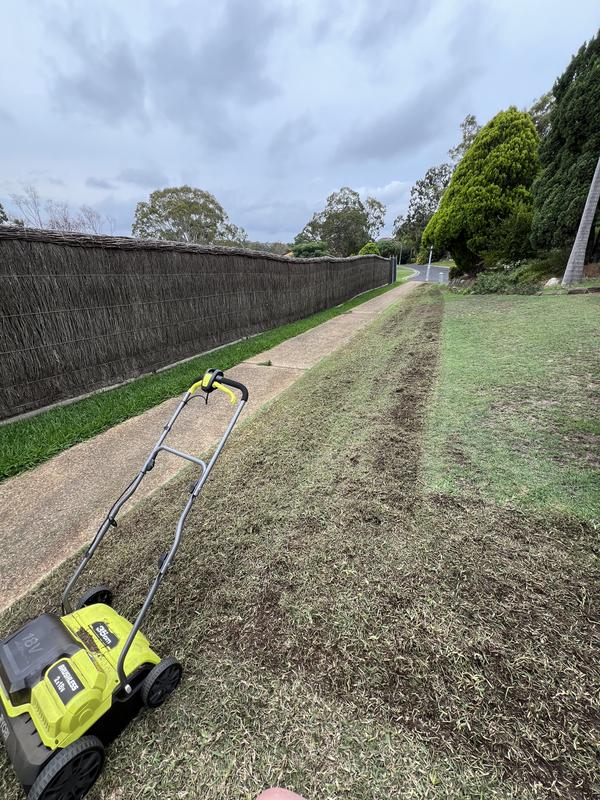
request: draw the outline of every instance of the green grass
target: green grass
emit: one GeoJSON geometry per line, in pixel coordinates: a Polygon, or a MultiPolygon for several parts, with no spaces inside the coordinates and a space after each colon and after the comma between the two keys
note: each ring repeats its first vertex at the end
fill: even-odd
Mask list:
{"type": "MultiPolygon", "coordinates": [[[[160,654],[177,656],[184,664],[184,679],[175,696],[159,711],[141,714],[108,753],[107,767],[89,800],[138,800],[142,798],[251,800],[267,785],[279,784],[318,800],[372,800],[378,798],[521,800],[592,800],[600,792],[597,754],[600,645],[595,631],[600,583],[597,533],[585,523],[504,509],[485,502],[424,493],[419,480],[424,420],[439,362],[443,306],[438,288],[421,286],[241,426],[226,447],[186,525],[181,548],[143,628],[160,654]]],[[[156,554],[165,551],[188,491],[190,472],[185,471],[119,521],[119,529],[99,550],[80,589],[105,581],[114,588],[119,611],[135,615],[156,569],[156,554]]],[[[0,617],[0,637],[42,610],[56,609],[71,560],[0,617]]],[[[0,798],[14,800],[23,797],[0,747],[0,798]]]]}
{"type": "Polygon", "coordinates": [[[598,411],[600,396],[600,367],[598,343],[600,336],[600,296],[459,296],[448,293],[443,327],[440,378],[430,409],[425,465],[425,480],[430,491],[457,494],[474,494],[497,503],[600,521],[600,418],[598,411]]]}
{"type": "Polygon", "coordinates": [[[585,288],[598,287],[600,286],[600,278],[588,278],[578,283],[568,286],[563,286],[560,284],[556,286],[546,287],[547,286],[542,287],[542,292],[550,294],[560,294],[558,293],[566,294],[570,288],[574,288],[581,287],[585,288]]]}
{"type": "Polygon", "coordinates": [[[451,268],[455,266],[455,262],[451,260],[438,260],[440,261],[432,262],[432,266],[438,266],[451,268]]]}
{"type": "MultiPolygon", "coordinates": [[[[182,392],[208,368],[217,365],[221,369],[228,369],[286,340],[298,335],[363,303],[386,292],[394,286],[390,285],[366,292],[336,307],[322,311],[310,317],[269,330],[235,344],[225,346],[209,354],[194,359],[167,370],[142,377],[117,388],[96,394],[68,405],[53,408],[36,416],[0,426],[0,481],[29,469],[77,443],[90,438],[115,425],[141,413],[182,392]]],[[[398,284],[404,280],[404,275],[399,277],[398,284]]]]}
{"type": "Polygon", "coordinates": [[[398,282],[402,282],[413,275],[414,271],[410,268],[397,266],[396,277],[398,282]]]}

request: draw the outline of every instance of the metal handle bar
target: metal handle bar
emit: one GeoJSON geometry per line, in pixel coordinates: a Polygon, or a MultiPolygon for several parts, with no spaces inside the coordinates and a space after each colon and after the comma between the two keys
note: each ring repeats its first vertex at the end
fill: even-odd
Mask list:
{"type": "Polygon", "coordinates": [[[197,498],[239,417],[248,398],[248,389],[238,382],[228,379],[220,372],[217,381],[213,378],[210,390],[222,388],[215,384],[220,383],[239,390],[242,396],[219,443],[207,464],[202,460],[163,444],[178,416],[190,400],[200,396],[194,393],[203,381],[196,382],[185,394],[163,431],[141,470],[113,505],[85,553],[81,562],[67,584],[62,596],[62,614],[71,613],[73,609],[70,600],[70,592],[111,526],[116,526],[115,518],[122,507],[135,492],[147,472],[153,468],[156,457],[160,451],[165,451],[193,462],[200,466],[202,471],[179,518],[173,543],[161,565],[121,652],[117,667],[120,684],[127,693],[131,692],[124,669],[125,659],[159,587],[176,553],[180,543],[186,518],[194,502],[197,498]]]}

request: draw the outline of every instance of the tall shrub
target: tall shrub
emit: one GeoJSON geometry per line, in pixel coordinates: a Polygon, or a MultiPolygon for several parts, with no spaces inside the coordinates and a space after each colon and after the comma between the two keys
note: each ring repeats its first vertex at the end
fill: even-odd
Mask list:
{"type": "MultiPolygon", "coordinates": [[[[422,237],[425,248],[433,245],[435,250],[450,252],[456,264],[456,272],[471,272],[483,268],[485,254],[497,245],[503,223],[520,210],[531,208],[532,200],[530,188],[539,168],[538,153],[538,135],[529,114],[513,107],[499,113],[481,129],[455,171],[438,209],[428,224],[422,237]]],[[[526,236],[522,247],[527,248],[526,236]]]]}

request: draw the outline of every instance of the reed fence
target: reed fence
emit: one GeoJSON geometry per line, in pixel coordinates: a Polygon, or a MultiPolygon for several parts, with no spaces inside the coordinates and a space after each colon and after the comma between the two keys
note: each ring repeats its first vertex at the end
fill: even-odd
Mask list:
{"type": "Polygon", "coordinates": [[[0,226],[0,287],[1,361],[0,418],[6,418],[70,398],[152,371],[185,358],[336,305],[364,291],[390,282],[389,261],[375,256],[297,260],[254,251],[112,237],[67,234],[0,226]]]}

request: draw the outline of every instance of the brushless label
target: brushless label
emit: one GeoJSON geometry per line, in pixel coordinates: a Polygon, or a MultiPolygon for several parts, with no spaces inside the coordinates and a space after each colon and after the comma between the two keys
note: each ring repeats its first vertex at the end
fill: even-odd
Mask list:
{"type": "Polygon", "coordinates": [[[96,622],[91,624],[91,627],[98,639],[107,647],[111,649],[115,647],[118,643],[118,638],[111,632],[106,623],[102,622],[96,622]]]}
{"type": "Polygon", "coordinates": [[[65,706],[66,704],[84,688],[67,661],[60,661],[48,671],[47,676],[55,689],[59,697],[65,706]]]}

